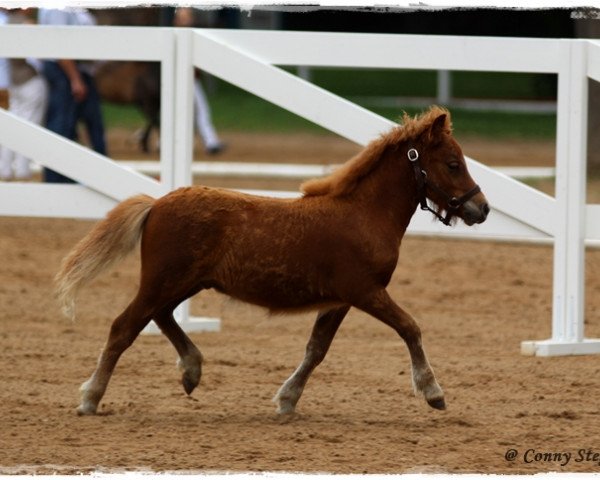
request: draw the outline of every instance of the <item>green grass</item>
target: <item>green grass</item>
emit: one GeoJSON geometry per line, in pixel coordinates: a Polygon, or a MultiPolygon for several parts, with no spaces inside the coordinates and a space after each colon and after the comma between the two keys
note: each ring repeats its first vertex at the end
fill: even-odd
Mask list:
{"type": "Polygon", "coordinates": [[[483,72],[453,72],[452,76],[453,88],[453,95],[459,98],[479,98],[535,100],[547,100],[556,98],[557,79],[556,75],[542,74],[483,72]]]}
{"type": "MultiPolygon", "coordinates": [[[[214,122],[218,129],[257,132],[264,131],[284,133],[297,131],[326,132],[328,131],[304,119],[273,105],[266,101],[247,94],[245,95],[217,95],[210,99],[214,122]]],[[[496,138],[522,138],[553,139],[556,131],[556,116],[552,114],[539,114],[475,111],[452,109],[454,129],[457,135],[473,135],[496,138]]],[[[374,112],[393,121],[399,121],[404,110],[413,115],[422,110],[410,107],[400,108],[371,108],[374,112]]]]}
{"type": "MultiPolygon", "coordinates": [[[[216,94],[209,99],[213,113],[213,118],[217,127],[227,130],[286,132],[300,131],[327,132],[325,129],[255,96],[229,85],[219,85],[216,94]]],[[[554,139],[556,128],[556,115],[552,114],[476,111],[452,109],[454,127],[457,135],[475,135],[496,138],[525,138],[554,139]]],[[[399,121],[404,110],[412,115],[419,113],[422,109],[407,107],[380,107],[372,108],[365,106],[376,113],[394,121],[399,121]]]]}
{"type": "MultiPolygon", "coordinates": [[[[451,109],[454,131],[457,136],[469,135],[493,138],[509,138],[554,139],[556,131],[556,114],[520,113],[481,111],[475,111],[460,109],[451,109]]],[[[379,114],[394,121],[398,121],[398,112],[394,109],[373,109],[379,114]]],[[[407,113],[414,115],[422,110],[412,108],[406,108],[407,113]]]]}
{"type": "Polygon", "coordinates": [[[138,109],[130,105],[126,105],[114,104],[106,102],[102,102],[102,114],[107,127],[113,127],[136,128],[143,126],[145,122],[144,117],[138,109]]]}
{"type": "MultiPolygon", "coordinates": [[[[311,82],[344,97],[361,96],[435,96],[437,81],[437,74],[433,71],[387,70],[375,70],[363,69],[359,70],[339,69],[327,69],[321,68],[311,70],[311,82]]],[[[291,73],[295,73],[295,69],[290,69],[291,73]]]]}
{"type": "MultiPolygon", "coordinates": [[[[214,122],[218,130],[284,133],[302,131],[328,133],[325,129],[221,80],[216,80],[214,91],[208,95],[214,122]]],[[[322,69],[312,70],[312,82],[345,98],[377,96],[407,96],[434,97],[436,89],[436,72],[430,71],[368,70],[322,69]]],[[[474,111],[451,109],[456,135],[474,135],[493,138],[524,138],[551,139],[555,137],[556,123],[556,114],[540,114],[474,111]]],[[[453,94],[457,97],[515,99],[553,99],[556,77],[544,75],[468,72],[453,72],[453,94]]],[[[107,126],[138,128],[144,124],[143,116],[134,107],[105,104],[103,110],[107,126]]],[[[369,108],[375,112],[394,121],[398,121],[404,109],[412,115],[421,109],[397,107],[369,108]]],[[[293,74],[295,69],[288,68],[293,74]]]]}
{"type": "MultiPolygon", "coordinates": [[[[311,79],[314,83],[345,97],[354,96],[400,96],[435,97],[437,89],[437,72],[425,70],[373,70],[325,69],[312,69],[311,79]]],[[[452,94],[458,98],[530,99],[547,99],[555,96],[556,80],[555,75],[546,75],[523,73],[482,72],[451,72],[452,94]]],[[[294,74],[296,69],[288,69],[294,74]]]]}
{"type": "Polygon", "coordinates": [[[209,97],[213,121],[217,129],[239,131],[287,133],[298,131],[326,132],[328,131],[303,118],[253,95],[241,91],[237,93],[221,93],[209,97]]]}

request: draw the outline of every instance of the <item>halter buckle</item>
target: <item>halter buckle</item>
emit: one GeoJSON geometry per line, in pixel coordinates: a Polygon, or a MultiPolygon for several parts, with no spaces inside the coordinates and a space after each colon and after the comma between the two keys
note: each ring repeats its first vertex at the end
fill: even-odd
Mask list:
{"type": "Polygon", "coordinates": [[[412,148],[408,150],[407,154],[409,161],[414,162],[415,162],[418,160],[419,156],[419,154],[417,150],[413,148],[412,148]]]}
{"type": "Polygon", "coordinates": [[[452,197],[448,202],[448,206],[449,208],[454,210],[458,210],[462,204],[461,199],[460,199],[456,197],[452,197]]]}

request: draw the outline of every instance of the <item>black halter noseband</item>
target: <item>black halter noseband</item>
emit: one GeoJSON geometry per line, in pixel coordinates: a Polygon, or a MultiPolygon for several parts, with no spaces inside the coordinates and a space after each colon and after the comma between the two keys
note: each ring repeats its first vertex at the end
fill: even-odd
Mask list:
{"type": "Polygon", "coordinates": [[[410,148],[407,153],[408,158],[412,165],[414,170],[417,187],[417,194],[421,210],[425,210],[433,213],[444,225],[450,225],[450,221],[453,215],[455,215],[462,206],[474,196],[481,191],[480,187],[477,185],[472,189],[460,197],[451,196],[432,182],[428,181],[427,174],[420,166],[418,151],[414,148],[410,148]],[[445,218],[428,205],[426,196],[427,188],[431,189],[440,195],[445,198],[447,205],[446,209],[447,211],[445,218]]]}

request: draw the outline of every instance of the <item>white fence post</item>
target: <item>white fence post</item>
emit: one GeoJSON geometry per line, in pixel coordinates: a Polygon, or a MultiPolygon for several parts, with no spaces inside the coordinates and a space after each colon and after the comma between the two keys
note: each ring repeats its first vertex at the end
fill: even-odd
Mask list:
{"type": "MultiPolygon", "coordinates": [[[[167,98],[167,102],[161,102],[161,115],[170,115],[166,118],[178,119],[167,125],[175,127],[170,129],[170,141],[161,141],[161,145],[167,148],[161,151],[161,158],[166,152],[171,158],[170,164],[173,168],[169,178],[171,183],[171,189],[192,185],[192,170],[194,135],[194,98],[193,94],[194,74],[194,67],[192,61],[192,29],[173,29],[174,51],[174,61],[170,64],[171,69],[163,68],[161,73],[169,77],[163,77],[163,92],[162,99],[167,98]],[[167,84],[172,88],[165,88],[167,84]]],[[[207,317],[190,317],[190,301],[186,300],[177,307],[174,314],[176,320],[185,332],[216,331],[220,330],[220,319],[207,317]]],[[[147,334],[161,333],[155,323],[153,321],[142,331],[147,334]]]]}
{"type": "Polygon", "coordinates": [[[174,114],[176,119],[175,140],[173,155],[176,160],[175,179],[174,188],[192,185],[192,178],[191,167],[193,159],[194,125],[194,99],[193,95],[194,71],[192,60],[192,29],[175,29],[176,61],[176,66],[174,70],[175,82],[174,114]]]}
{"type": "Polygon", "coordinates": [[[558,221],[554,243],[553,300],[552,337],[548,340],[522,342],[522,353],[543,356],[600,353],[600,340],[584,340],[585,239],[586,183],[587,107],[587,43],[583,41],[573,41],[563,44],[564,60],[559,76],[556,160],[556,216],[558,221]]]}
{"type": "Polygon", "coordinates": [[[161,182],[165,184],[169,191],[176,187],[176,169],[177,157],[175,156],[176,134],[175,107],[177,92],[176,78],[175,74],[177,61],[176,40],[173,28],[169,30],[169,40],[167,49],[169,53],[160,63],[160,136],[159,144],[160,146],[160,172],[161,182]]]}

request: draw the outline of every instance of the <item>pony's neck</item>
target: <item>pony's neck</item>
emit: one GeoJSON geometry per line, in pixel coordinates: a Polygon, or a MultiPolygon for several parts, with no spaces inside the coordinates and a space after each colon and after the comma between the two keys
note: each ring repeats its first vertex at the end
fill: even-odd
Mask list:
{"type": "Polygon", "coordinates": [[[411,164],[406,156],[407,147],[404,143],[395,148],[386,148],[373,170],[360,181],[354,193],[363,201],[378,205],[376,210],[384,213],[393,223],[400,237],[404,234],[418,205],[417,187],[411,164]]]}

